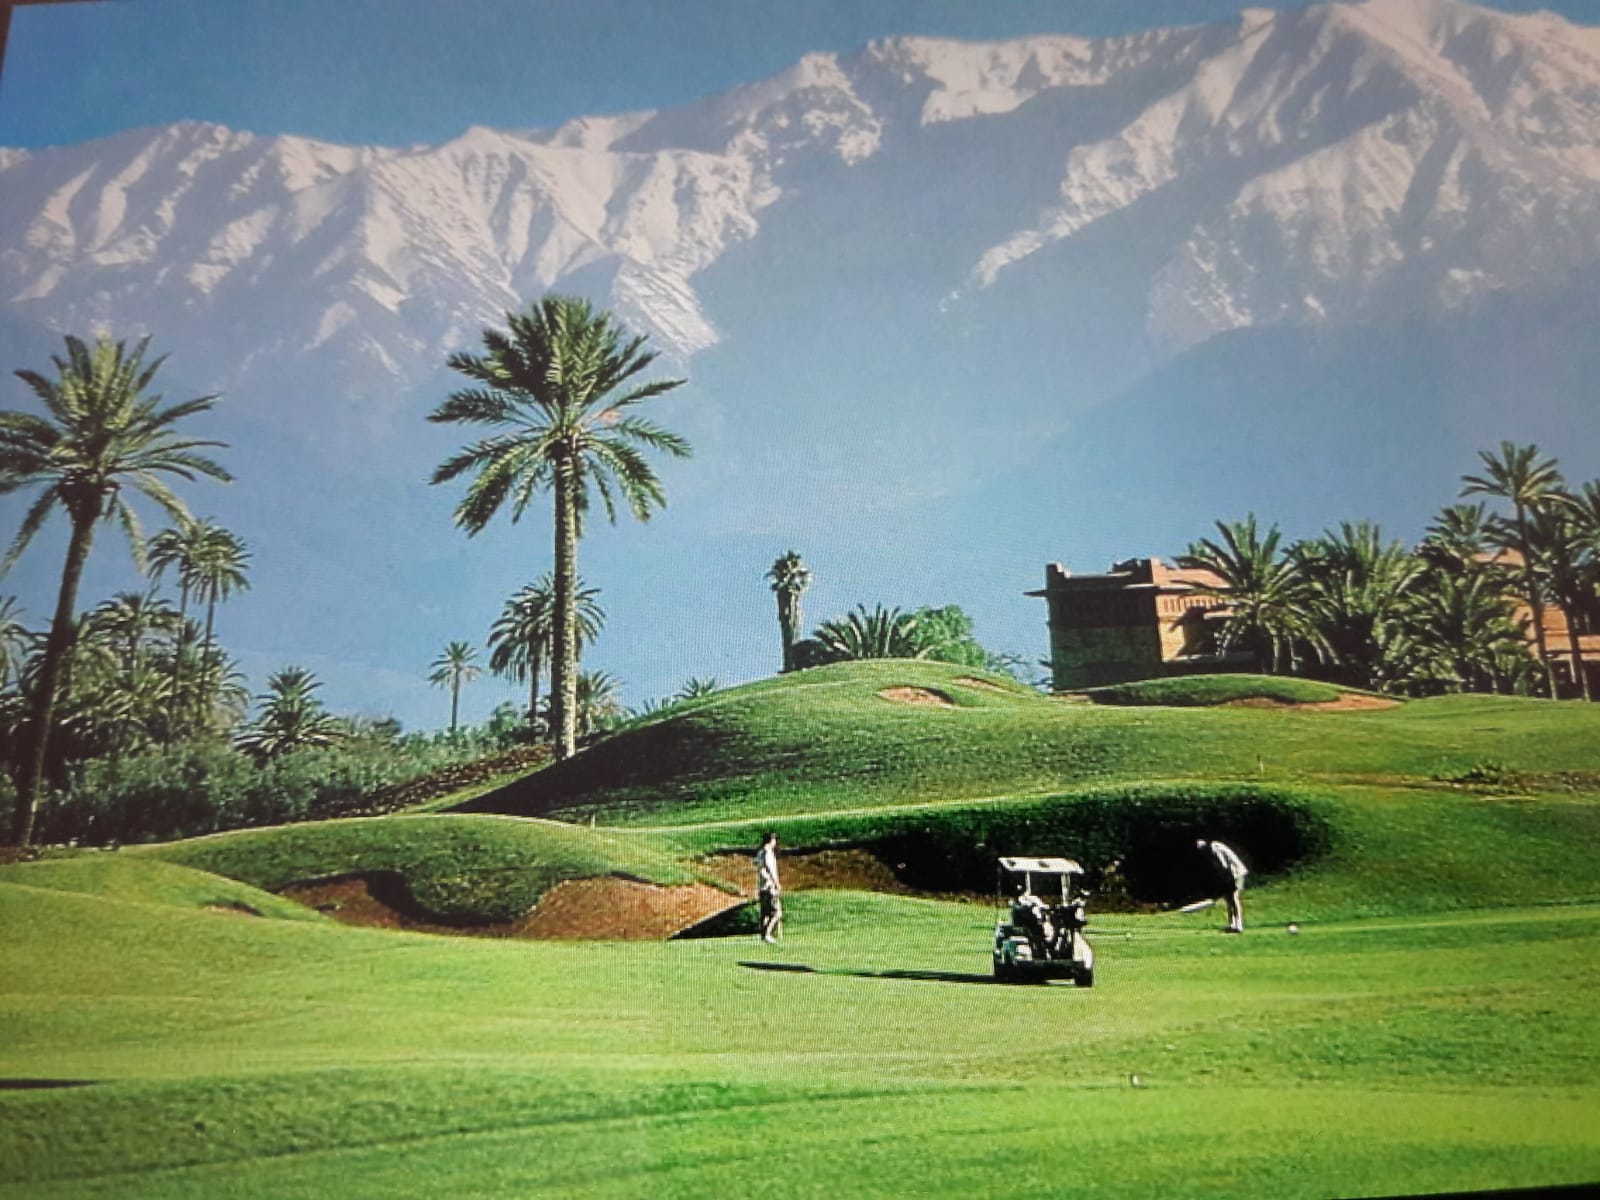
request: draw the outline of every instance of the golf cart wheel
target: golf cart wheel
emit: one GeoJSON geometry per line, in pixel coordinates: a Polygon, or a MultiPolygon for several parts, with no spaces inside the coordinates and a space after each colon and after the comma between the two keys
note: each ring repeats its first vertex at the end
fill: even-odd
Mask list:
{"type": "Polygon", "coordinates": [[[1094,984],[1094,970],[1092,966],[1080,970],[1077,974],[1076,979],[1076,986],[1086,988],[1092,988],[1094,984]]]}

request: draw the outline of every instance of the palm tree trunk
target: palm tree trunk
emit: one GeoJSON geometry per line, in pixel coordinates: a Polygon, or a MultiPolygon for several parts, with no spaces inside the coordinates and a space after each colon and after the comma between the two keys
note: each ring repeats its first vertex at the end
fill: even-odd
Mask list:
{"type": "Polygon", "coordinates": [[[55,708],[57,688],[65,663],[71,653],[76,625],[73,615],[81,576],[92,542],[95,523],[99,515],[97,511],[74,520],[56,608],[46,646],[32,718],[33,748],[17,797],[12,830],[12,844],[22,848],[30,844],[47,755],[49,734],[55,708]]]}
{"type": "Polygon", "coordinates": [[[1563,604],[1562,611],[1568,635],[1572,670],[1579,687],[1580,694],[1583,700],[1588,701],[1592,700],[1586,669],[1572,607],[1563,604]]]}
{"type": "Polygon", "coordinates": [[[1549,694],[1552,699],[1558,698],[1558,694],[1553,669],[1550,662],[1544,629],[1543,615],[1544,607],[1540,599],[1535,575],[1524,506],[1517,502],[1515,511],[1520,551],[1523,559],[1524,581],[1527,597],[1533,616],[1537,653],[1545,674],[1549,694]]]}
{"type": "Polygon", "coordinates": [[[795,670],[794,651],[798,622],[798,608],[797,597],[787,591],[779,591],[777,595],[778,616],[782,641],[782,670],[786,673],[795,670]]]}
{"type": "Polygon", "coordinates": [[[452,677],[452,698],[450,731],[452,735],[457,731],[458,723],[459,696],[461,677],[459,672],[453,672],[452,677]]]}
{"type": "Polygon", "coordinates": [[[529,657],[530,698],[528,712],[528,718],[530,729],[536,726],[540,684],[540,678],[543,668],[542,654],[530,648],[529,657]]]}
{"type": "Polygon", "coordinates": [[[201,658],[201,675],[196,697],[195,712],[197,727],[204,723],[212,651],[216,597],[214,591],[208,598],[207,615],[201,658]]]}
{"type": "Polygon", "coordinates": [[[576,691],[577,677],[576,626],[574,600],[576,581],[576,541],[575,482],[571,460],[564,460],[557,465],[555,484],[555,562],[553,600],[556,622],[556,644],[552,664],[552,698],[555,720],[555,750],[557,761],[571,757],[576,751],[576,691]]]}
{"type": "Polygon", "coordinates": [[[174,655],[171,702],[169,706],[169,726],[166,739],[169,743],[176,739],[182,702],[181,682],[184,651],[186,647],[188,629],[187,620],[187,606],[189,598],[189,583],[185,580],[180,583],[180,617],[174,655]]]}

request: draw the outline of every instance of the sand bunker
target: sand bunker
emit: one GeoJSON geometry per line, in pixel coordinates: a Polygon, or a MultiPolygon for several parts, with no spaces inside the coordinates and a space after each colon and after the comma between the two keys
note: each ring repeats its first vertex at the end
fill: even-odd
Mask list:
{"type": "Polygon", "coordinates": [[[538,939],[663,940],[745,900],[704,883],[667,887],[611,876],[565,881],[547,891],[532,911],[513,922],[451,925],[411,916],[373,894],[368,879],[358,877],[291,885],[281,890],[283,896],[320,910],[341,924],[461,936],[538,939]]]}
{"type": "Polygon", "coordinates": [[[953,682],[965,686],[1000,693],[1006,693],[1006,689],[992,682],[974,677],[966,676],[960,676],[955,678],[953,682]]]}
{"type": "Polygon", "coordinates": [[[936,690],[906,685],[883,688],[876,694],[887,700],[905,704],[940,707],[955,707],[953,700],[947,695],[936,690]]]}
{"type": "Polygon", "coordinates": [[[1389,698],[1357,693],[1343,693],[1337,700],[1314,702],[1294,702],[1265,697],[1250,697],[1226,702],[1223,706],[1266,709],[1293,709],[1303,711],[1354,711],[1388,709],[1398,705],[1399,701],[1389,698]]]}

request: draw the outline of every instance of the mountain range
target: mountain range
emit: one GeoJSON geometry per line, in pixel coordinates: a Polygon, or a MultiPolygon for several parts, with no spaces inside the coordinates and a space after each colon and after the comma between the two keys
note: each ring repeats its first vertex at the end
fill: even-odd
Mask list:
{"type": "MultiPolygon", "coordinates": [[[[596,656],[642,699],[692,674],[744,679],[771,670],[776,633],[759,575],[791,543],[818,572],[813,618],[860,602],[964,604],[985,640],[1034,658],[1043,653],[1043,610],[1021,596],[1052,558],[1097,570],[1113,557],[1176,552],[1218,518],[1253,511],[1299,535],[1362,516],[1411,538],[1499,439],[1539,440],[1579,479],[1600,474],[1593,386],[1600,364],[1600,30],[1546,14],[1512,15],[1451,0],[1364,0],[1099,40],[1050,35],[988,44],[894,37],[848,55],[810,54],[782,73],[675,109],[581,117],[551,129],[470,129],[442,146],[344,146],[191,122],[41,151],[0,150],[0,354],[8,365],[44,366],[65,332],[153,333],[168,391],[223,392],[214,432],[232,445],[237,488],[195,503],[240,527],[257,551],[256,588],[229,619],[248,666],[311,661],[343,702],[426,720],[421,665],[450,637],[480,638],[505,596],[549,563],[545,526],[494,532],[479,551],[449,528],[450,497],[422,481],[465,435],[420,420],[453,386],[444,358],[529,299],[551,290],[588,295],[652,340],[663,370],[689,378],[659,412],[697,445],[695,461],[672,468],[662,529],[597,532],[583,568],[605,590],[614,625],[596,656]]],[[[46,612],[55,564],[36,548],[15,575],[32,613],[46,612]]]]}

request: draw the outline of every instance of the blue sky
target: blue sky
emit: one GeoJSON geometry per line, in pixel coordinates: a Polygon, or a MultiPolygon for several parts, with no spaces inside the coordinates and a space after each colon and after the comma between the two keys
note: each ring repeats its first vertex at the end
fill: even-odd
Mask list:
{"type": "MultiPolygon", "coordinates": [[[[1200,23],[1229,17],[1243,5],[1229,0],[116,0],[86,0],[17,9],[0,90],[0,146],[33,147],[76,142],[143,125],[200,118],[259,133],[290,133],[338,141],[403,145],[444,141],[472,124],[509,128],[549,125],[574,115],[668,106],[781,70],[809,50],[853,50],[872,38],[903,33],[982,39],[1055,31],[1102,37],[1142,27],[1200,23]]],[[[1506,0],[1491,6],[1507,10],[1554,9],[1580,20],[1595,20],[1596,0],[1506,0]]]]}
{"type": "MultiPolygon", "coordinates": [[[[781,71],[810,50],[852,51],[873,38],[905,33],[981,40],[1053,31],[1092,36],[1227,19],[1241,6],[1229,0],[484,0],[87,0],[18,9],[0,88],[0,146],[33,147],[74,143],[141,126],[198,118],[256,132],[394,145],[443,142],[474,124],[510,129],[553,125],[576,115],[668,107],[781,71]]],[[[650,527],[597,528],[584,542],[584,570],[604,586],[612,622],[590,659],[622,680],[629,704],[669,693],[691,674],[738,682],[775,669],[775,622],[761,571],[791,544],[807,555],[819,579],[806,604],[807,623],[841,614],[857,603],[961,604],[977,618],[980,640],[1034,659],[1045,652],[1042,607],[1022,597],[1056,556],[1096,570],[1117,553],[1172,553],[1207,529],[1203,512],[1166,540],[1124,535],[1119,512],[1062,507],[1061,515],[1015,527],[990,522],[986,506],[1007,501],[981,492],[962,509],[924,503],[913,516],[843,531],[826,503],[773,533],[719,530],[687,467],[670,485],[672,508],[650,527]],[[661,546],[655,562],[675,565],[629,587],[643,546],[661,546]]],[[[480,638],[505,597],[534,575],[530,555],[547,537],[540,527],[498,528],[469,544],[448,527],[449,494],[426,494],[428,552],[392,574],[390,594],[365,623],[336,552],[290,605],[267,577],[281,543],[255,538],[260,586],[228,607],[221,636],[258,691],[269,671],[293,662],[317,671],[335,711],[394,712],[411,728],[442,725],[447,702],[423,682],[427,665],[448,638],[480,638]]],[[[30,615],[48,612],[59,567],[60,539],[41,538],[0,591],[18,590],[30,615]]],[[[83,604],[135,583],[120,538],[105,535],[95,549],[83,604]]],[[[227,503],[247,506],[262,472],[241,448],[226,459],[240,479],[236,500],[191,499],[198,513],[231,522],[227,503]]],[[[476,721],[521,690],[486,678],[463,697],[464,719],[476,721]]],[[[1549,7],[1590,23],[1600,18],[1600,0],[1506,1],[1492,6],[1517,11],[1549,7]]],[[[1454,479],[1431,482],[1408,518],[1420,526],[1428,504],[1449,502],[1454,479]]],[[[1033,498],[1008,498],[1028,512],[1033,498]]]]}

